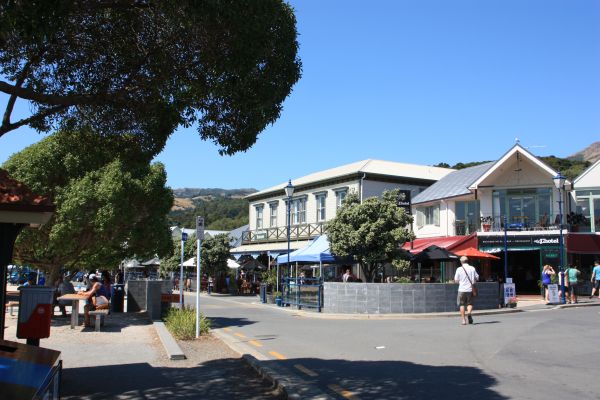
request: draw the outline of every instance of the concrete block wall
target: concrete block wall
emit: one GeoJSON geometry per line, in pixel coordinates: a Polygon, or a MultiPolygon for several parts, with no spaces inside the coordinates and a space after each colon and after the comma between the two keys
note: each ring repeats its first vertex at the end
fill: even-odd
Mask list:
{"type": "MultiPolygon", "coordinates": [[[[324,312],[334,313],[357,314],[421,313],[440,312],[450,312],[458,310],[456,303],[458,284],[452,284],[434,283],[430,284],[422,283],[405,284],[385,283],[380,284],[374,283],[346,283],[324,282],[324,312]]],[[[478,283],[479,295],[474,301],[474,308],[479,309],[494,309],[498,307],[499,288],[497,283],[485,283],[478,283]]]]}
{"type": "Polygon", "coordinates": [[[147,311],[147,312],[151,319],[161,319],[161,293],[171,293],[172,289],[172,282],[168,280],[129,280],[127,284],[127,312],[147,311]]]}

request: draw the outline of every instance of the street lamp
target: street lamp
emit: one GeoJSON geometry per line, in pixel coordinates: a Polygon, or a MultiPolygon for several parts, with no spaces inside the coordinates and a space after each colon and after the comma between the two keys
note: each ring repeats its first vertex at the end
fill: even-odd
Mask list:
{"type": "Polygon", "coordinates": [[[287,265],[289,269],[290,273],[290,277],[292,276],[291,272],[290,259],[290,240],[291,218],[291,199],[295,189],[290,180],[289,179],[288,184],[284,189],[287,199],[287,265]]]}
{"type": "Polygon", "coordinates": [[[563,264],[563,249],[564,245],[563,238],[563,214],[562,210],[563,196],[563,191],[566,178],[559,171],[557,175],[553,179],[555,185],[559,192],[559,201],[558,199],[559,207],[559,244],[560,260],[559,273],[562,278],[561,281],[561,298],[560,300],[562,304],[566,304],[565,292],[565,288],[564,286],[565,280],[563,264]]]}

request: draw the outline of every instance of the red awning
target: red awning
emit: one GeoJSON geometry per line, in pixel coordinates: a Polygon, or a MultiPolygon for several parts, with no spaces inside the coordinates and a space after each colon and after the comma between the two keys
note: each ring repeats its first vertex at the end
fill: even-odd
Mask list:
{"type": "Polygon", "coordinates": [[[411,242],[406,242],[402,247],[403,249],[415,254],[419,253],[431,245],[435,245],[443,248],[449,251],[456,251],[466,249],[470,247],[477,248],[477,238],[476,233],[466,236],[454,236],[436,237],[415,239],[412,243],[412,249],[411,246],[411,242]]]}
{"type": "Polygon", "coordinates": [[[567,252],[571,253],[580,254],[600,254],[600,234],[590,233],[567,233],[566,244],[567,252]]]}

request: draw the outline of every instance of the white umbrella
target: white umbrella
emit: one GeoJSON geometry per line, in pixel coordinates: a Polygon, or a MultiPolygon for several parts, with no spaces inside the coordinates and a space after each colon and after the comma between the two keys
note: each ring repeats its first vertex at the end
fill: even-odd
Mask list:
{"type": "Polygon", "coordinates": [[[183,266],[186,267],[192,267],[196,265],[196,259],[194,256],[183,263],[183,266]]]}
{"type": "Polygon", "coordinates": [[[227,266],[232,269],[236,269],[240,267],[240,265],[236,262],[234,260],[228,259],[227,262],[227,266]]]}

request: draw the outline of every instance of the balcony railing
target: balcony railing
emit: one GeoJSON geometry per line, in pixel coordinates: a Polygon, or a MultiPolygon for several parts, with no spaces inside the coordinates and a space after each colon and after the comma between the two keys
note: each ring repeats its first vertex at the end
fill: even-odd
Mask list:
{"type": "MultiPolygon", "coordinates": [[[[508,231],[534,231],[559,230],[560,225],[556,219],[542,218],[538,221],[532,221],[526,216],[512,216],[511,218],[507,218],[506,225],[508,231]]],[[[504,231],[505,227],[504,216],[493,216],[485,215],[480,218],[480,224],[478,228],[478,232],[499,232],[504,231]]],[[[563,221],[562,229],[566,231],[570,231],[570,226],[563,221]]],[[[461,235],[458,225],[456,231],[456,235],[461,235]]]]}
{"type": "MultiPolygon", "coordinates": [[[[242,244],[246,244],[270,242],[285,241],[287,240],[287,227],[276,227],[245,231],[242,235],[242,244]]],[[[325,223],[312,223],[310,224],[292,225],[290,228],[290,239],[294,240],[311,239],[325,233],[325,223]]]]}

